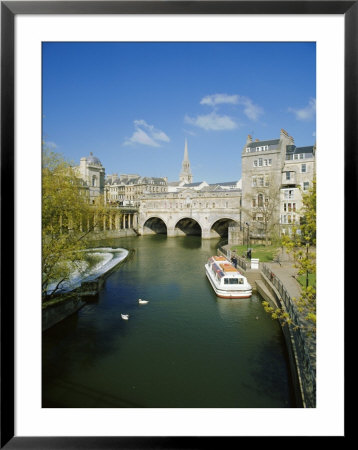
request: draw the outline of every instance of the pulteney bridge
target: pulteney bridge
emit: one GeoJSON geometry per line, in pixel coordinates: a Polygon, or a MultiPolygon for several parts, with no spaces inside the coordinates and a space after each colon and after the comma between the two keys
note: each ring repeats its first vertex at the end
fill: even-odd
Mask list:
{"type": "Polygon", "coordinates": [[[171,192],[155,194],[147,194],[142,196],[138,215],[137,230],[139,234],[144,235],[156,233],[161,234],[166,234],[170,237],[184,235],[200,235],[204,239],[208,239],[227,236],[229,226],[241,224],[241,190],[211,191],[197,191],[193,189],[186,189],[179,192],[171,192]]]}

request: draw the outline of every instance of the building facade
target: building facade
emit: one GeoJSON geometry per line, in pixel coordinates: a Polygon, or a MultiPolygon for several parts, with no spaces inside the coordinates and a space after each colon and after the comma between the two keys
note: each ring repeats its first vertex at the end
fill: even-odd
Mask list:
{"type": "Polygon", "coordinates": [[[80,165],[75,168],[77,172],[78,176],[82,181],[82,188],[81,190],[85,192],[90,204],[94,204],[96,200],[99,196],[104,194],[105,180],[105,169],[98,158],[94,156],[92,151],[89,156],[81,158],[80,165]]]}
{"type": "Polygon", "coordinates": [[[116,173],[107,177],[105,188],[105,200],[106,204],[111,204],[121,206],[129,206],[138,207],[140,204],[140,200],[143,194],[152,193],[164,193],[168,191],[167,177],[142,177],[137,174],[123,174],[118,177],[116,173]]]}
{"type": "Polygon", "coordinates": [[[276,233],[289,233],[292,226],[300,222],[302,203],[302,193],[306,191],[311,187],[315,174],[315,146],[301,147],[296,147],[293,139],[285,130],[281,129],[280,138],[262,141],[258,140],[252,141],[250,134],[242,152],[242,187],[243,195],[242,200],[243,226],[251,229],[250,233],[253,237],[276,233]]]}

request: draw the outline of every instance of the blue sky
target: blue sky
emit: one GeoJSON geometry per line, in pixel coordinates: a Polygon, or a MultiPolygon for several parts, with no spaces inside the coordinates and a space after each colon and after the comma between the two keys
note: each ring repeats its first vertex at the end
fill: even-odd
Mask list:
{"type": "Polygon", "coordinates": [[[193,181],[206,181],[210,183],[237,180],[241,178],[241,153],[248,134],[260,140],[278,138],[282,127],[294,138],[297,146],[313,145],[315,141],[316,111],[316,43],[148,43],[43,43],[42,85],[43,89],[43,137],[49,146],[75,164],[91,152],[100,159],[107,173],[137,173],[143,176],[167,176],[170,182],[178,180],[184,151],[184,142],[187,137],[193,181]]]}

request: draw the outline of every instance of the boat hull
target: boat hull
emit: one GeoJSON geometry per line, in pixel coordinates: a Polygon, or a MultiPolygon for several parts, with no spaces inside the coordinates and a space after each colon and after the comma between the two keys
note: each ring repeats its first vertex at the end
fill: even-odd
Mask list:
{"type": "Polygon", "coordinates": [[[224,290],[220,289],[216,286],[214,281],[212,279],[211,275],[207,266],[205,266],[206,271],[206,275],[216,295],[217,296],[221,298],[236,299],[246,298],[250,298],[252,295],[252,289],[232,290],[224,290]]]}

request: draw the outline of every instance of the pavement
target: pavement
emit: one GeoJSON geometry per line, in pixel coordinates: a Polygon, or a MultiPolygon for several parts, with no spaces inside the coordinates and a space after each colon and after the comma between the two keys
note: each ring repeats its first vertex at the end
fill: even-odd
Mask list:
{"type": "Polygon", "coordinates": [[[282,283],[290,297],[298,299],[301,294],[301,286],[295,277],[297,275],[298,269],[294,268],[292,261],[286,261],[284,262],[265,262],[266,265],[282,283]]]}

